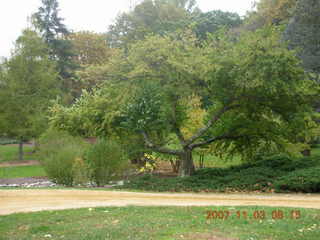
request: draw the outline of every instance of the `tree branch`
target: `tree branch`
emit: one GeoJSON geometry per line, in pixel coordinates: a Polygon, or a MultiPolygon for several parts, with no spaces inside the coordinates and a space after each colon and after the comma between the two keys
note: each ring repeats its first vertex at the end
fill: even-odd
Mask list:
{"type": "Polygon", "coordinates": [[[185,146],[189,146],[196,141],[196,140],[204,135],[212,125],[216,123],[222,116],[222,115],[228,111],[229,111],[238,107],[242,105],[239,104],[237,105],[232,105],[226,106],[223,108],[209,120],[208,124],[203,128],[199,129],[197,133],[191,137],[187,142],[186,140],[185,146]]]}
{"type": "Polygon", "coordinates": [[[190,145],[191,150],[192,149],[203,146],[207,145],[216,141],[223,140],[234,140],[244,137],[246,137],[246,135],[233,136],[229,135],[225,135],[223,136],[215,137],[203,142],[198,143],[190,145]]]}
{"type": "Polygon", "coordinates": [[[176,135],[177,136],[179,140],[181,145],[184,146],[186,142],[184,137],[177,123],[177,116],[176,118],[177,112],[177,103],[176,99],[172,105],[173,109],[173,130],[176,135]]]}
{"type": "Polygon", "coordinates": [[[159,146],[156,146],[150,139],[145,131],[142,131],[142,135],[144,139],[146,147],[147,147],[155,151],[155,152],[164,153],[162,154],[178,155],[178,156],[182,154],[182,151],[176,150],[174,150],[167,148],[159,146]]]}

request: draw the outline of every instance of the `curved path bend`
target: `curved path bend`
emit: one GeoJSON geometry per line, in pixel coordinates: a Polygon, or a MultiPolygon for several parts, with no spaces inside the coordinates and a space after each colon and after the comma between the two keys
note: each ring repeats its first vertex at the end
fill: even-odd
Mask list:
{"type": "Polygon", "coordinates": [[[285,207],[314,208],[320,209],[320,195],[316,194],[192,194],[184,193],[180,194],[160,193],[144,193],[128,192],[110,191],[78,190],[0,190],[0,215],[6,215],[14,213],[31,212],[46,210],[56,210],[91,207],[126,206],[132,205],[135,206],[262,206],[285,207]]]}

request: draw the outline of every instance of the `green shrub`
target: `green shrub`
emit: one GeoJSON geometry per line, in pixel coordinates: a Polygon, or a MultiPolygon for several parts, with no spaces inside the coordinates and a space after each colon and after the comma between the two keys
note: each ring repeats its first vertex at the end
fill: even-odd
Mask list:
{"type": "Polygon", "coordinates": [[[16,144],[17,144],[20,142],[14,139],[12,139],[1,137],[0,138],[0,145],[16,144]]]}
{"type": "Polygon", "coordinates": [[[85,185],[89,183],[90,181],[90,177],[92,173],[92,171],[88,165],[84,160],[85,159],[78,157],[80,158],[76,158],[73,163],[72,168],[73,183],[76,185],[85,185]]]}
{"type": "Polygon", "coordinates": [[[80,167],[75,165],[75,161],[82,158],[83,154],[87,147],[87,144],[80,138],[74,137],[65,132],[52,130],[48,130],[39,140],[40,148],[38,154],[41,162],[46,172],[49,179],[58,184],[69,186],[73,186],[74,180],[75,166],[80,167]]]}
{"type": "Polygon", "coordinates": [[[99,186],[105,185],[110,181],[119,178],[124,171],[128,166],[128,160],[124,152],[121,147],[116,141],[104,139],[99,139],[96,144],[92,145],[88,150],[85,155],[86,162],[87,162],[92,172],[91,175],[92,180],[99,186]]]}
{"type": "Polygon", "coordinates": [[[163,178],[149,175],[132,179],[121,189],[135,189],[153,191],[174,191],[213,192],[246,191],[252,191],[273,192],[277,183],[276,190],[280,192],[288,191],[313,192],[320,192],[319,184],[320,180],[320,157],[305,157],[297,159],[292,159],[285,156],[277,155],[252,163],[248,163],[237,166],[233,166],[228,168],[207,168],[198,170],[193,176],[184,178],[163,178]]]}
{"type": "Polygon", "coordinates": [[[286,175],[281,177],[274,183],[276,191],[281,192],[285,191],[304,192],[313,193],[320,192],[320,166],[315,166],[317,167],[313,167],[305,169],[297,170],[286,175]]]}

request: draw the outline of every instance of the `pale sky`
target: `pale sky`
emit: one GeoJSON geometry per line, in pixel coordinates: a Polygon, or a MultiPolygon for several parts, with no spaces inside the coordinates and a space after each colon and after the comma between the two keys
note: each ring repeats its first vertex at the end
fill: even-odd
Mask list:
{"type": "MultiPolygon", "coordinates": [[[[70,30],[78,31],[81,30],[87,30],[97,32],[107,32],[108,27],[119,13],[128,10],[130,5],[131,0],[59,0],[60,8],[60,16],[64,18],[64,22],[70,30]]],[[[37,10],[41,4],[41,0],[0,0],[0,29],[1,33],[0,40],[0,56],[8,57],[14,45],[15,41],[21,33],[22,30],[28,26],[28,16],[37,11],[37,10]]],[[[252,8],[253,0],[197,0],[198,5],[202,11],[207,11],[219,9],[226,11],[237,12],[241,15],[243,15],[252,8]]]]}

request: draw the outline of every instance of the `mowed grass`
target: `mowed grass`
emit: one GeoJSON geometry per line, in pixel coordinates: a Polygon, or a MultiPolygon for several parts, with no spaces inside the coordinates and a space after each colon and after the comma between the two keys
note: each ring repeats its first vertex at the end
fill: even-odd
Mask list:
{"type": "MultiPolygon", "coordinates": [[[[239,156],[236,156],[232,158],[223,158],[213,155],[205,155],[204,158],[204,167],[209,168],[207,167],[212,167],[227,168],[233,166],[237,166],[242,164],[243,162],[239,156]]],[[[200,158],[198,154],[194,154],[193,157],[194,162],[196,167],[198,167],[200,166],[200,162],[199,158],[200,158]]]]}
{"type": "Polygon", "coordinates": [[[46,174],[43,168],[39,165],[34,165],[36,166],[28,166],[12,167],[8,167],[0,168],[0,179],[20,178],[33,177],[39,177],[46,176],[46,174]]]}
{"type": "MultiPolygon", "coordinates": [[[[18,145],[0,145],[0,163],[2,162],[6,162],[17,161],[18,159],[18,154],[19,148],[18,150],[18,145]]],[[[26,145],[24,145],[24,160],[36,160],[33,158],[35,158],[33,154],[29,154],[33,151],[33,147],[26,145]]]]}
{"type": "Polygon", "coordinates": [[[130,239],[137,240],[144,240],[157,239],[161,240],[186,239],[194,240],[209,239],[214,239],[213,236],[219,236],[223,239],[258,240],[281,240],[285,239],[296,240],[318,240],[320,236],[320,210],[308,209],[275,208],[263,207],[142,207],[113,207],[111,208],[104,208],[37,212],[39,213],[17,214],[5,216],[0,216],[0,240],[40,240],[45,239],[86,240],[126,240],[130,239]],[[225,219],[207,219],[207,211],[229,211],[232,215],[225,219]],[[255,211],[264,211],[266,215],[265,219],[257,219],[253,218],[255,211]],[[284,218],[275,220],[271,216],[273,211],[282,211],[284,218]],[[295,220],[290,217],[292,211],[300,210],[301,217],[295,220]],[[237,216],[236,211],[248,214],[247,218],[237,216]]]}

